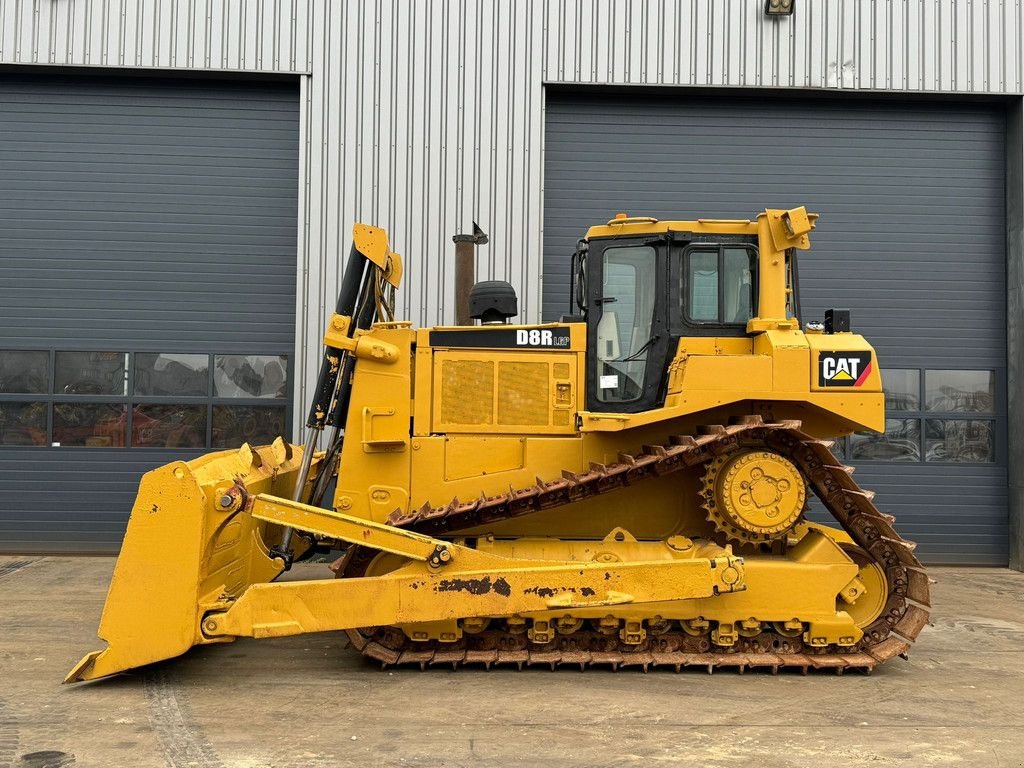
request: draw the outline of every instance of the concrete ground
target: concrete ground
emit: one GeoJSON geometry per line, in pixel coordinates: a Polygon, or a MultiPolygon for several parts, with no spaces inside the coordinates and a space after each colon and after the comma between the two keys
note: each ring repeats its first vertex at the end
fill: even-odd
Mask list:
{"type": "Polygon", "coordinates": [[[935,569],[933,627],[925,629],[909,661],[894,660],[870,676],[704,673],[579,671],[381,670],[345,647],[343,635],[329,634],[205,647],[154,668],[87,685],[60,686],[63,674],[87,651],[99,647],[94,635],[114,560],[106,558],[0,558],[0,766],[43,768],[74,766],[265,768],[337,766],[608,766],[675,763],[705,766],[1024,766],[1024,574],[1001,569],[935,569]]]}

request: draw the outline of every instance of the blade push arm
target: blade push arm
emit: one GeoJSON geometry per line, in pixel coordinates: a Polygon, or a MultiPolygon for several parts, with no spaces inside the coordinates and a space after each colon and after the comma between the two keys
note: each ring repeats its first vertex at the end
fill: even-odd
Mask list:
{"type": "Polygon", "coordinates": [[[209,607],[201,624],[203,636],[209,640],[246,636],[261,638],[312,632],[571,608],[584,608],[639,602],[704,598],[744,589],[742,558],[727,555],[647,562],[564,562],[545,560],[510,559],[419,534],[263,494],[254,499],[250,514],[256,519],[281,524],[407,557],[412,562],[388,574],[364,578],[254,584],[236,599],[209,607]]]}

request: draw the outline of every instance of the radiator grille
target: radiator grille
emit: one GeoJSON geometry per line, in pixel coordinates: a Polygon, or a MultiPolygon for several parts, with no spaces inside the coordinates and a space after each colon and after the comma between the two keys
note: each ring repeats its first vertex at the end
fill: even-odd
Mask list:
{"type": "Polygon", "coordinates": [[[447,360],[442,363],[441,419],[445,424],[485,425],[493,423],[494,363],[489,361],[461,360],[447,360]]]}
{"type": "Polygon", "coordinates": [[[549,382],[549,365],[545,363],[511,362],[499,362],[499,377],[497,419],[498,425],[530,425],[547,426],[549,422],[550,403],[549,382]]]}

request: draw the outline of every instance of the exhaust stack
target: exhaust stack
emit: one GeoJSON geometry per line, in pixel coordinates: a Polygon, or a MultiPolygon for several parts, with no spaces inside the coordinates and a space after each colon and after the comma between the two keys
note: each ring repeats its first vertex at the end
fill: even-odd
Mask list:
{"type": "Polygon", "coordinates": [[[455,263],[455,291],[456,325],[473,325],[470,313],[470,294],[475,282],[475,266],[476,246],[488,244],[488,236],[474,220],[472,234],[455,234],[452,239],[456,246],[455,263]]]}

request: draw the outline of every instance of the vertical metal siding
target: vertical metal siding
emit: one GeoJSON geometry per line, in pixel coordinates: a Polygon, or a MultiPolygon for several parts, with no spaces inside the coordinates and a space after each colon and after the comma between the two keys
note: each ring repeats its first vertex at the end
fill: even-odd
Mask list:
{"type": "Polygon", "coordinates": [[[338,283],[338,264],[354,220],[371,221],[390,228],[394,246],[409,260],[408,278],[400,297],[400,313],[421,325],[451,320],[451,235],[477,219],[492,236],[479,265],[483,277],[507,277],[519,288],[522,319],[540,317],[543,187],[544,82],[711,87],[763,87],[1011,94],[1024,91],[1022,0],[800,0],[791,19],[768,20],[761,0],[377,0],[331,3],[312,0],[0,0],[0,63],[169,68],[306,73],[304,100],[299,282],[297,340],[307,359],[299,361],[298,398],[315,372],[315,350],[338,283]]]}
{"type": "Polygon", "coordinates": [[[986,93],[1016,93],[1021,91],[1021,0],[836,0],[799,2],[793,17],[776,20],[763,15],[763,0],[559,0],[545,4],[546,56],[544,75],[546,81],[660,85],[837,88],[986,93]]]}
{"type": "Polygon", "coordinates": [[[337,6],[313,5],[312,75],[309,85],[309,187],[306,193],[308,232],[300,290],[305,322],[300,321],[298,348],[306,350],[297,396],[302,402],[317,361],[316,347],[338,283],[338,255],[345,253],[351,222],[362,219],[390,228],[393,246],[405,255],[410,269],[399,299],[400,314],[420,325],[452,321],[451,234],[466,230],[476,218],[492,237],[480,254],[480,276],[511,279],[520,293],[521,318],[540,318],[543,193],[544,82],[639,85],[873,89],[898,91],[1019,93],[1024,85],[1021,68],[1022,0],[940,0],[836,0],[799,3],[794,17],[776,22],[763,16],[763,0],[521,0],[425,0],[416,4],[378,0],[337,6]]]}
{"type": "Polygon", "coordinates": [[[489,233],[492,242],[480,252],[479,276],[509,278],[518,287],[523,318],[539,316],[542,107],[542,2],[496,3],[485,0],[427,1],[419,3],[353,3],[332,9],[316,6],[313,18],[313,72],[323,74],[309,78],[309,120],[307,138],[311,168],[306,195],[308,257],[300,282],[300,304],[308,309],[297,347],[306,350],[305,370],[309,381],[318,358],[314,351],[339,283],[340,254],[347,252],[352,222],[361,220],[387,227],[393,247],[406,257],[407,277],[399,296],[400,314],[423,326],[452,320],[452,234],[469,230],[474,219],[489,233]]]}
{"type": "Polygon", "coordinates": [[[83,0],[0,0],[0,63],[81,66],[226,70],[265,72],[309,72],[308,22],[314,0],[83,0]]]}

